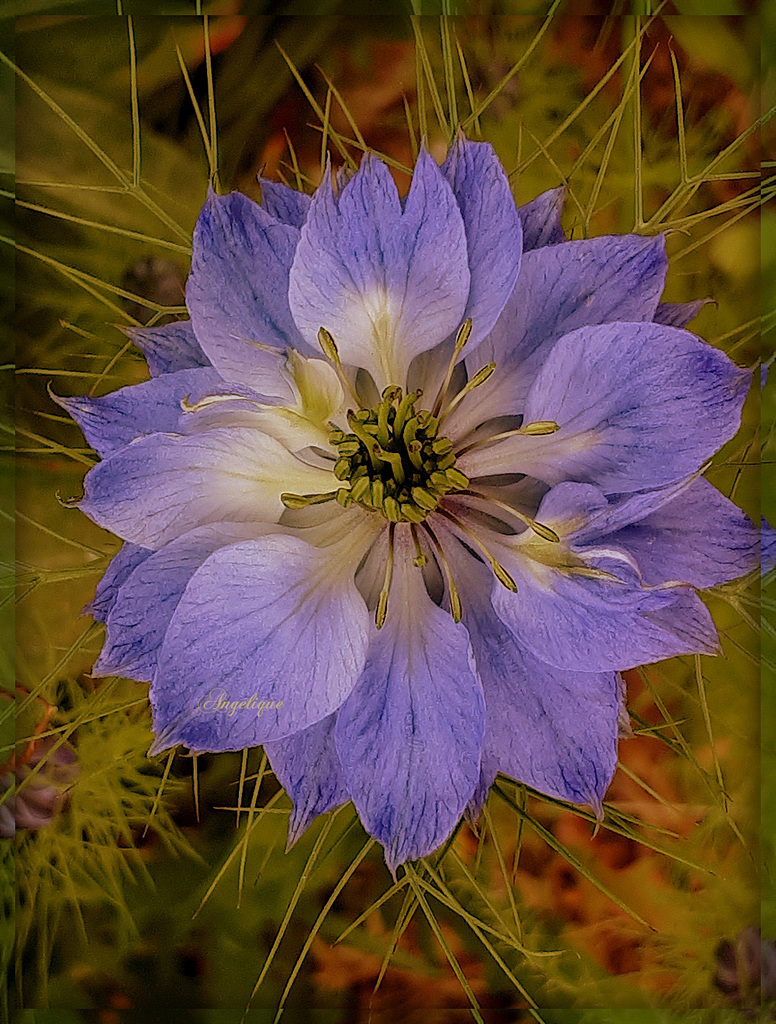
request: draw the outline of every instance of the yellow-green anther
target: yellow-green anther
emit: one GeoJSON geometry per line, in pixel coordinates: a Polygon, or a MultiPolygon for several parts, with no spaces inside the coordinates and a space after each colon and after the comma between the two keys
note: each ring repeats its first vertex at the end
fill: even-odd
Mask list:
{"type": "Polygon", "coordinates": [[[490,362],[484,366],[468,381],[463,390],[471,390],[479,386],[483,383],[488,380],[496,368],[496,362],[490,362]]]}
{"type": "Polygon", "coordinates": [[[335,429],[330,433],[329,438],[329,443],[332,445],[339,445],[345,439],[345,435],[343,431],[339,429],[335,429]]]}
{"type": "Polygon", "coordinates": [[[438,503],[438,499],[426,489],[415,485],[411,490],[412,500],[419,506],[430,511],[436,508],[438,503]]]}
{"type": "Polygon", "coordinates": [[[469,478],[459,470],[454,468],[448,468],[445,472],[446,479],[455,487],[461,489],[467,488],[469,485],[469,478]]]}
{"type": "Polygon", "coordinates": [[[444,378],[434,403],[432,411],[435,416],[438,414],[449,387],[458,357],[466,344],[470,336],[472,328],[472,322],[471,318],[467,318],[458,330],[452,355],[444,378]]]}
{"type": "Polygon", "coordinates": [[[352,483],[351,490],[351,494],[354,500],[361,501],[365,498],[365,496],[371,493],[371,486],[369,478],[365,475],[356,480],[352,483]]]}
{"type": "Polygon", "coordinates": [[[318,341],[324,355],[333,365],[336,370],[341,383],[354,399],[357,404],[360,404],[360,400],[353,386],[344,371],[336,344],[330,332],[321,326],[318,332],[318,341]]]}
{"type": "Polygon", "coordinates": [[[376,508],[382,508],[385,496],[385,488],[382,480],[377,479],[372,481],[371,488],[371,499],[376,508]]]}
{"type": "Polygon", "coordinates": [[[443,437],[434,440],[431,446],[432,450],[435,454],[442,455],[449,453],[452,449],[452,443],[447,437],[443,437]]]}
{"type": "Polygon", "coordinates": [[[440,470],[446,470],[454,466],[456,459],[455,455],[451,453],[444,456],[439,459],[437,464],[440,470]]]}
{"type": "Polygon", "coordinates": [[[383,506],[387,518],[392,522],[399,522],[401,519],[401,510],[398,502],[392,497],[387,497],[384,499],[383,506]]]}
{"type": "Polygon", "coordinates": [[[426,511],[412,503],[406,502],[400,505],[401,512],[405,519],[411,522],[421,523],[426,517],[426,511]]]}
{"type": "Polygon", "coordinates": [[[331,491],[331,492],[302,495],[286,492],[281,494],[281,501],[288,509],[300,509],[308,506],[314,504],[324,503],[329,501],[335,499],[337,492],[331,491]]]}
{"type": "Polygon", "coordinates": [[[413,560],[413,565],[418,568],[421,568],[426,565],[428,561],[427,557],[423,552],[421,548],[416,524],[411,524],[411,534],[415,550],[415,556],[413,560]]]}
{"type": "Polygon", "coordinates": [[[357,440],[353,441],[344,441],[338,445],[340,455],[345,456],[353,456],[359,453],[361,449],[361,443],[357,440]]]}
{"type": "Polygon", "coordinates": [[[318,332],[318,338],[319,344],[324,355],[333,363],[339,363],[339,353],[335,342],[330,332],[321,326],[318,332]]]}
{"type": "Polygon", "coordinates": [[[518,433],[531,436],[540,436],[552,434],[560,429],[558,422],[546,420],[548,421],[537,421],[526,424],[519,428],[518,433]]]}
{"type": "Polygon", "coordinates": [[[514,580],[504,567],[494,559],[490,563],[493,572],[497,579],[504,587],[513,592],[517,592],[518,588],[514,580]]]}
{"type": "Polygon", "coordinates": [[[389,528],[388,543],[388,550],[386,568],[383,585],[378,600],[375,619],[376,625],[378,629],[382,628],[386,617],[393,572],[394,552],[394,541],[395,527],[392,523],[389,528]]]}
{"type": "Polygon", "coordinates": [[[545,524],[541,523],[509,504],[499,499],[477,491],[469,491],[470,494],[492,504],[504,510],[522,522],[538,535],[549,542],[556,543],[560,543],[560,538],[558,534],[545,524]]]}
{"type": "Polygon", "coordinates": [[[439,471],[435,471],[430,474],[429,480],[440,493],[446,493],[450,488],[446,472],[439,471]]]}
{"type": "Polygon", "coordinates": [[[347,508],[352,502],[350,491],[344,488],[340,488],[336,494],[336,500],[343,508],[347,508]]]}
{"type": "Polygon", "coordinates": [[[334,468],[334,474],[337,479],[344,480],[348,478],[351,472],[352,465],[350,459],[341,457],[336,462],[334,468]]]}
{"type": "Polygon", "coordinates": [[[458,330],[455,342],[455,346],[456,354],[459,354],[467,343],[471,334],[472,328],[472,318],[467,318],[458,330]]]}
{"type": "Polygon", "coordinates": [[[532,530],[544,539],[553,543],[559,543],[560,539],[559,535],[549,527],[544,524],[537,521],[532,518],[528,524],[532,530]]]}
{"type": "Polygon", "coordinates": [[[385,591],[381,591],[379,597],[375,616],[376,628],[381,629],[384,624],[387,613],[388,602],[389,594],[385,591]]]}

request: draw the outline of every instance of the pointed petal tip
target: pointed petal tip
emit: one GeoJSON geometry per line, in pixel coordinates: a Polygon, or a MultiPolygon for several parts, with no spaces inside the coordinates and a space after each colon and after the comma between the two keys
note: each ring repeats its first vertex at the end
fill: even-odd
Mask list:
{"type": "Polygon", "coordinates": [[[169,738],[169,733],[163,733],[157,736],[149,747],[146,753],[146,757],[150,759],[155,757],[177,746],[177,742],[169,738]]]}

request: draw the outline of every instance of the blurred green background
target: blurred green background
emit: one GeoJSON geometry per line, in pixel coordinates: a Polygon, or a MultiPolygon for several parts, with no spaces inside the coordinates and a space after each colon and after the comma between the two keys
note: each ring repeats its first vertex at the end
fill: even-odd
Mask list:
{"type": "MultiPolygon", "coordinates": [[[[747,367],[770,359],[773,331],[774,212],[762,204],[772,196],[773,80],[760,39],[771,15],[730,3],[709,17],[681,4],[640,20],[604,5],[558,9],[550,21],[484,2],[470,16],[409,18],[398,5],[373,18],[335,1],[305,18],[290,4],[281,16],[230,3],[205,21],[186,6],[115,5],[19,2],[6,5],[3,31],[0,96],[16,95],[15,183],[10,146],[0,147],[1,187],[18,198],[7,232],[15,234],[16,430],[16,663],[3,662],[6,689],[17,688],[16,752],[20,792],[53,773],[58,751],[73,750],[79,771],[48,826],[17,833],[17,950],[7,953],[6,1008],[41,1007],[34,1020],[65,1020],[64,1007],[112,1021],[137,1008],[150,1020],[185,1012],[187,1020],[238,1020],[255,987],[256,1019],[271,1021],[282,1003],[290,1020],[367,1021],[470,1019],[473,1005],[485,1020],[522,1020],[531,1002],[545,1021],[629,1021],[773,1019],[759,976],[776,934],[771,878],[760,866],[775,845],[771,814],[761,817],[758,582],[731,583],[708,598],[725,646],[725,659],[679,659],[627,675],[636,738],[624,743],[603,826],[594,838],[591,817],[502,780],[478,833],[463,825],[450,846],[395,884],[349,807],[315,824],[292,851],[284,853],[288,803],[260,753],[146,760],[151,728],[145,686],[88,676],[101,643],[101,629],[81,613],[118,542],[59,501],[79,493],[84,472],[97,458],[48,394],[100,394],[146,378],[145,364],[119,328],[181,316],[191,231],[214,171],[220,187],[257,195],[256,172],[314,188],[327,150],[335,163],[358,161],[362,140],[392,160],[401,187],[421,133],[441,158],[457,122],[495,145],[521,203],[562,182],[568,186],[564,225],[574,237],[624,231],[668,232],[670,302],[712,297],[692,328],[747,367]]],[[[709,478],[756,519],[760,515],[759,394],[753,387],[741,432],[715,460],[709,478]]],[[[772,688],[763,687],[763,801],[771,800],[774,751],[772,688]]],[[[773,382],[763,392],[764,473],[774,458],[773,382]]],[[[776,634],[763,631],[764,665],[774,667],[776,634]]],[[[2,598],[14,610],[11,548],[2,598]]],[[[8,905],[13,862],[3,840],[8,905]]],[[[5,462],[3,498],[12,495],[13,475],[5,462]]],[[[772,612],[776,595],[766,578],[764,608],[772,612]]],[[[776,519],[771,495],[763,492],[763,512],[776,519]]]]}

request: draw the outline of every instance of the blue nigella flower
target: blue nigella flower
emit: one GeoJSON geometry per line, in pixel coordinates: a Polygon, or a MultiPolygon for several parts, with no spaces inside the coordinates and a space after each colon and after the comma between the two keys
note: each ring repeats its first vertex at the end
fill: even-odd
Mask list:
{"type": "Polygon", "coordinates": [[[718,652],[716,628],[696,591],[740,576],[759,564],[759,530],[699,474],[704,464],[736,431],[751,375],[683,328],[702,304],[659,304],[667,267],[663,239],[629,235],[567,241],[560,226],[561,189],[516,209],[505,174],[490,145],[457,140],[441,168],[422,150],[407,198],[401,199],[386,166],[372,155],[336,190],[329,173],[312,198],[265,180],[261,207],[242,195],[209,196],[196,227],[187,297],[191,321],[133,333],[152,371],[150,380],[97,399],[61,399],[103,459],[86,477],[82,511],[126,542],[100,583],[90,611],[107,625],[106,643],[94,671],[150,681],[157,752],[180,743],[194,751],[236,750],[261,743],[294,804],[289,836],[293,840],[315,816],[352,798],[365,828],[384,845],[389,867],[431,852],[449,836],[463,814],[475,815],[499,770],[547,794],[599,809],[616,764],[624,669],[680,654],[718,652]]]}

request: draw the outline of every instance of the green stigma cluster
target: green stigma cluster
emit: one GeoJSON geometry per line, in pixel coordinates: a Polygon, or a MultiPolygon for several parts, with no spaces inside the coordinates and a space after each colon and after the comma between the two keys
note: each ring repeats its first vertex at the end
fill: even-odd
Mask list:
{"type": "Polygon", "coordinates": [[[401,387],[387,387],[377,408],[348,412],[349,434],[339,430],[332,431],[328,441],[339,452],[333,473],[345,485],[336,491],[336,500],[346,508],[355,503],[367,509],[380,512],[390,522],[421,522],[437,507],[444,494],[468,487],[469,481],[465,474],[454,468],[456,459],[449,439],[438,436],[439,419],[426,410],[415,411],[415,404],[423,393],[419,390],[403,396],[401,387]]]}

